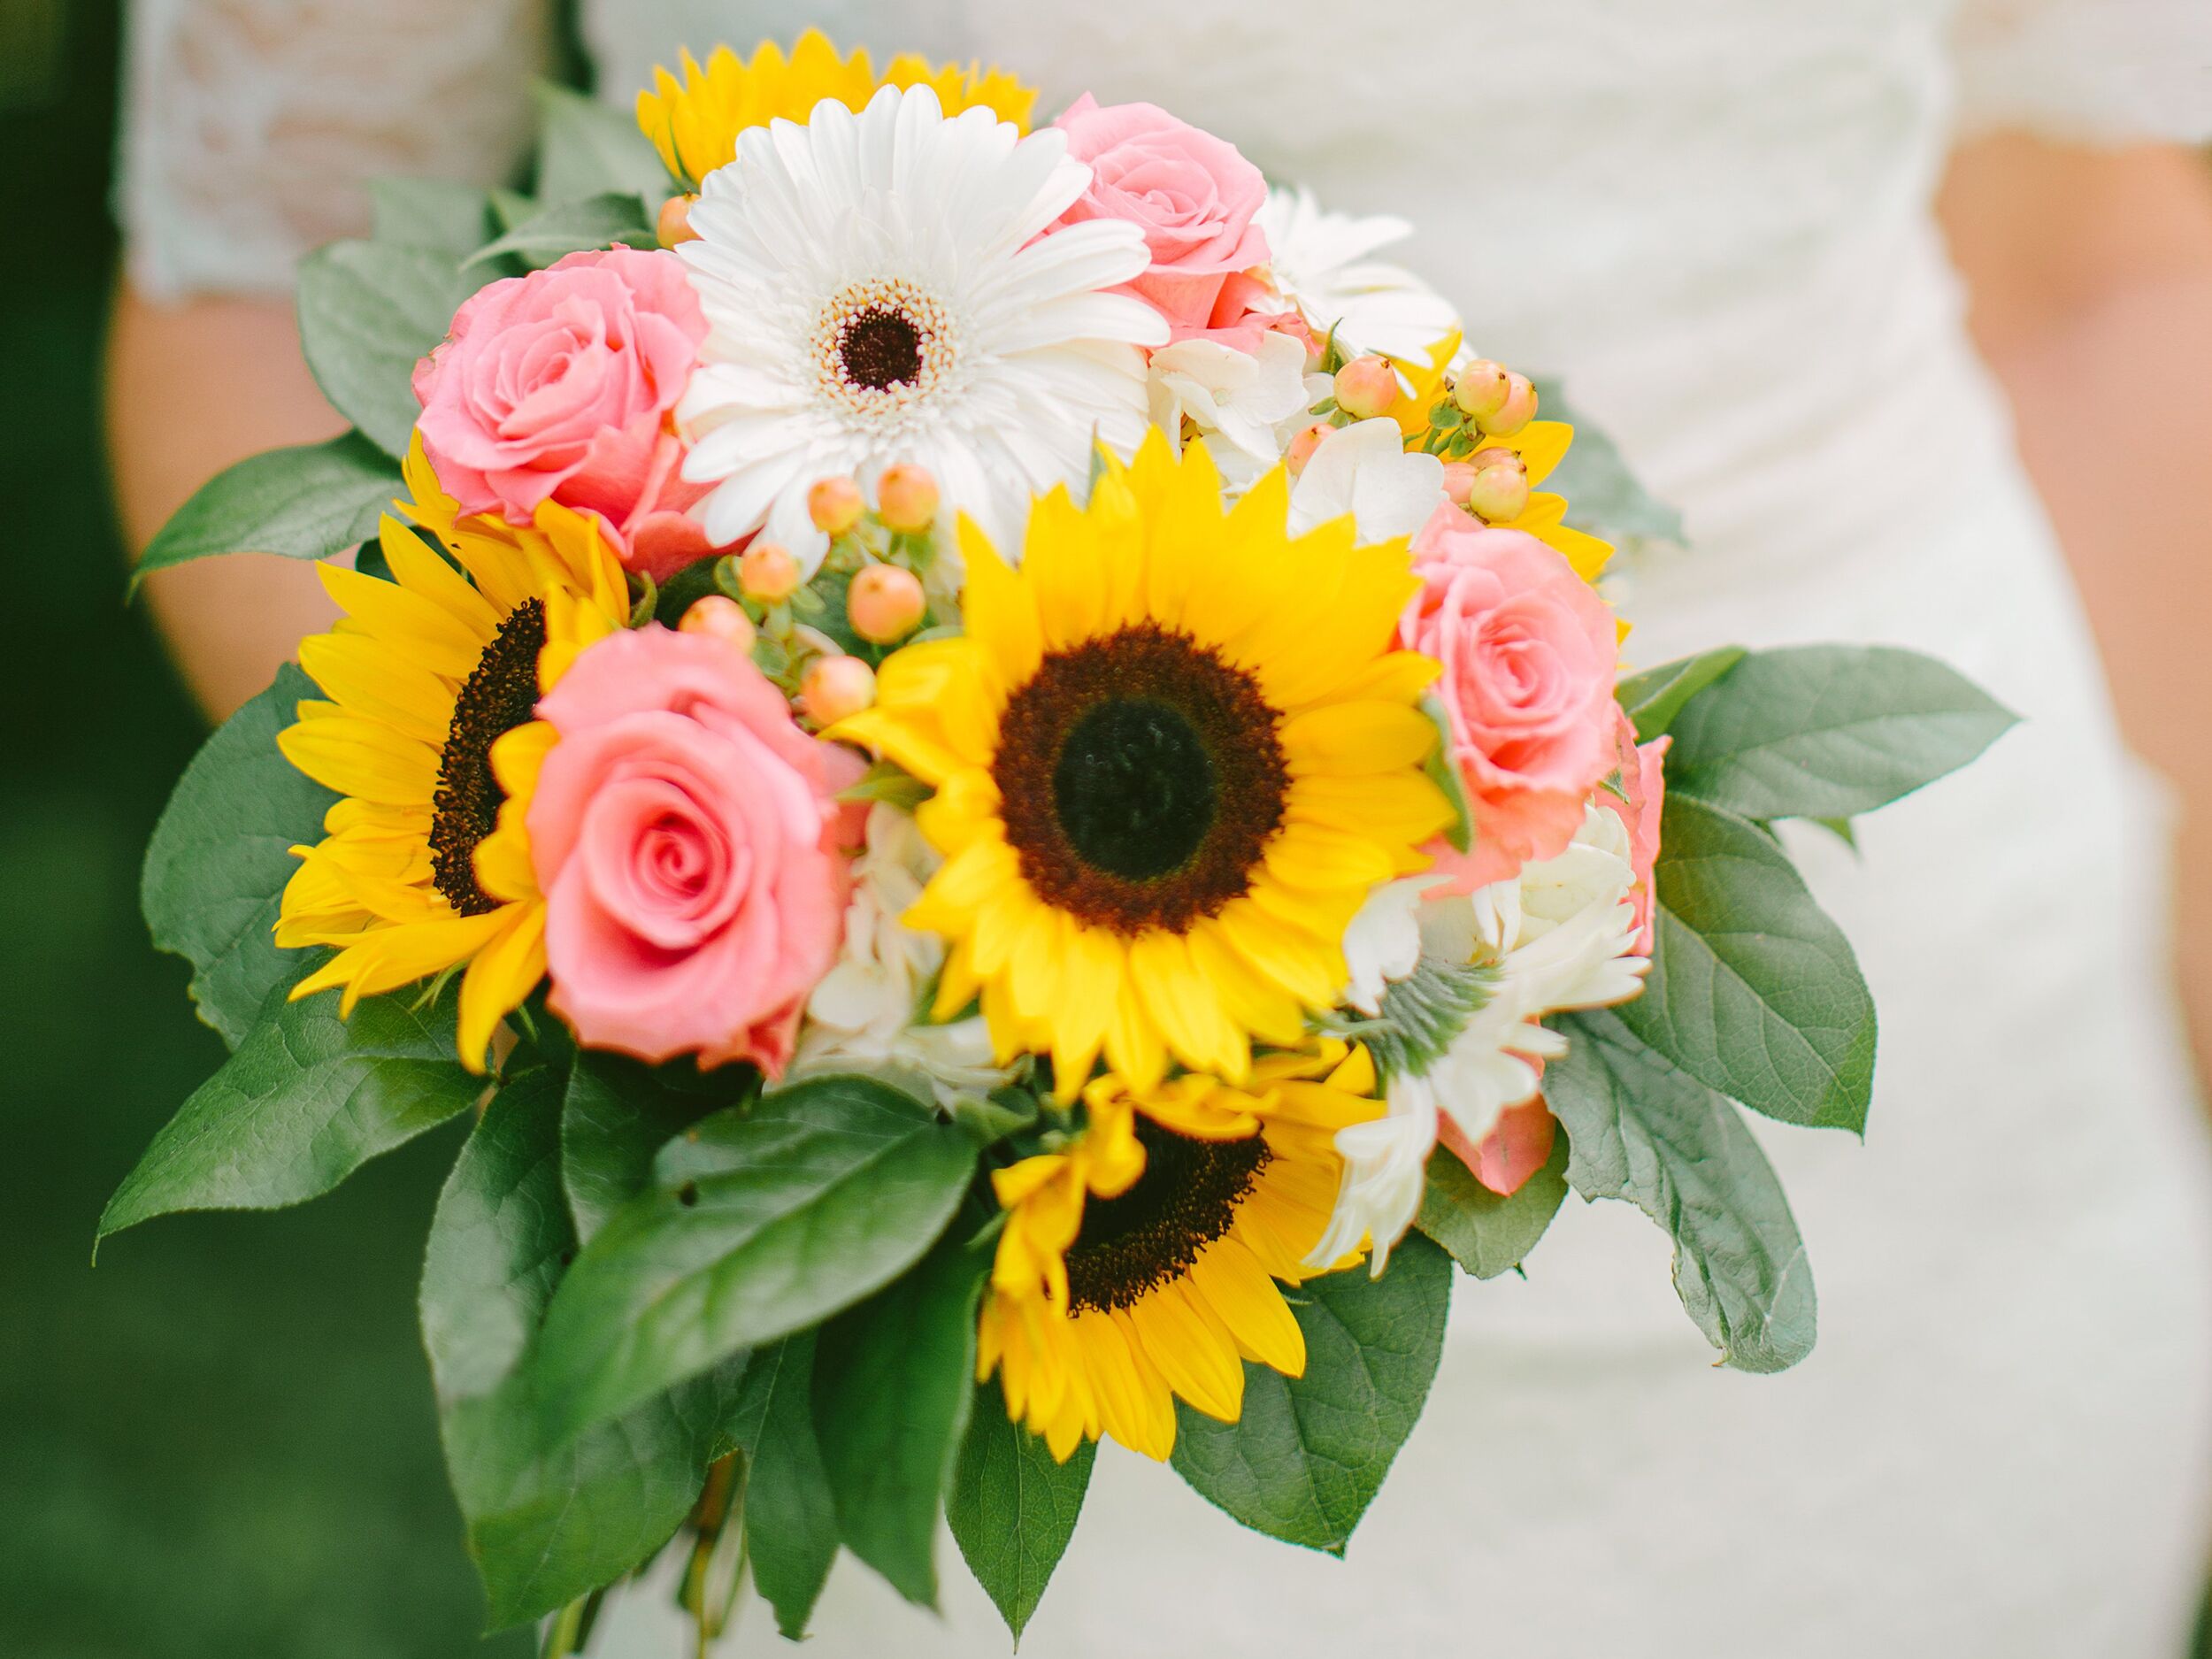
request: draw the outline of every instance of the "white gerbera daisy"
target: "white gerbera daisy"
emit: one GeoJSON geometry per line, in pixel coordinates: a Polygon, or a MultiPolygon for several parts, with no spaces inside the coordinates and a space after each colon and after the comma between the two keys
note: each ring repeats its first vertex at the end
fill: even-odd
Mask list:
{"type": "Polygon", "coordinates": [[[1376,353],[1408,365],[1426,366],[1432,348],[1462,326],[1453,307],[1419,279],[1400,266],[1370,257],[1377,250],[1403,239],[1412,229],[1405,220],[1386,216],[1360,218],[1324,211],[1302,187],[1272,188],[1256,220],[1267,237],[1275,288],[1305,316],[1317,338],[1334,329],[1338,342],[1350,352],[1376,353]]]}
{"type": "Polygon", "coordinates": [[[1025,137],[980,106],[948,120],[930,88],[883,88],[858,115],[831,100],[818,104],[804,127],[780,120],[741,134],[735,160],[710,174],[688,221],[698,237],[679,248],[712,328],[678,416],[692,442],[684,476],[714,487],[696,510],[718,545],[760,529],[813,565],[826,545],[804,509],[807,488],[824,476],[856,476],[866,488],[888,464],[918,463],[935,474],[949,506],[972,513],[1001,547],[1016,546],[1030,494],[1087,477],[1094,438],[1132,450],[1147,423],[1144,347],[1166,342],[1164,319],[1141,300],[1104,291],[1142,273],[1148,255],[1135,226],[1103,219],[1049,229],[1089,182],[1088,167],[1066,157],[1064,135],[1049,128],[1025,137]]]}

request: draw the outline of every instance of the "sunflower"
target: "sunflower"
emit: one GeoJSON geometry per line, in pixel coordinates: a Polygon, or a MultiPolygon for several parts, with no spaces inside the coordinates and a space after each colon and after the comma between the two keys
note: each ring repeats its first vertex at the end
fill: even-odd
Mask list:
{"type": "Polygon", "coordinates": [[[1062,1097],[1073,1098],[1101,1055],[1141,1093],[1159,1084],[1170,1058],[1240,1084],[1249,1071],[1251,1038],[1285,1048],[1300,1041],[1305,1014],[1331,1007],[1344,982],[1343,931],[1376,883],[1427,866],[1418,847],[1448,823],[1451,809],[1420,769],[1434,732],[1416,704],[1436,664],[1391,647],[1396,618],[1412,588],[1403,541],[1356,548],[1349,518],[1288,535],[1285,473],[1276,468],[1225,514],[1219,477],[1202,445],[1176,458],[1156,430],[1129,467],[1108,457],[1087,509],[1058,489],[1035,502],[1018,573],[964,519],[965,635],[909,645],[883,664],[876,704],[832,733],[868,744],[936,789],[916,818],[947,860],[903,919],[949,941],[935,1009],[946,1019],[979,996],[1000,1056],[1049,1052],[1062,1097]]]}
{"type": "Polygon", "coordinates": [[[1110,1074],[1086,1087],[1087,1126],[1064,1149],[1030,1157],[993,1173],[1005,1218],[979,1325],[978,1380],[999,1371],[1009,1417],[1043,1437],[1055,1457],[1064,1462],[1080,1440],[1106,1434],[1156,1460],[1172,1451],[1176,1428],[1173,1396],[1224,1422],[1239,1418],[1247,1358],[1298,1377],[1306,1362],[1303,1333],[1278,1286],[1356,1263],[1358,1248],[1319,1269],[1305,1263],[1327,1226],[1341,1171],[1335,1133],[1379,1114],[1367,1051],[1331,1041],[1306,1053],[1270,1055],[1256,1064],[1248,1090],[1190,1073],[1144,1092],[1110,1074]]]}
{"type": "MultiPolygon", "coordinates": [[[[1521,515],[1495,526],[1524,531],[1559,551],[1584,580],[1594,582],[1611,557],[1614,549],[1603,540],[1563,524],[1568,502],[1561,495],[1535,489],[1555,471],[1571,447],[1574,429],[1570,423],[1536,419],[1509,436],[1483,435],[1479,447],[1508,449],[1521,457],[1532,490],[1521,515]]],[[[1394,413],[1409,450],[1417,450],[1429,429],[1432,411],[1451,395],[1445,374],[1462,342],[1455,332],[1440,341],[1431,350],[1426,366],[1401,365],[1411,386],[1411,395],[1400,402],[1394,413]]]]}
{"type": "Polygon", "coordinates": [[[825,34],[811,28],[799,37],[788,56],[774,42],[762,42],[749,60],[741,60],[726,45],[715,47],[703,68],[687,49],[680,56],[681,80],[664,67],[656,67],[653,88],[637,95],[637,122],[670,171],[695,189],[707,174],[733,158],[738,134],[780,118],[804,124],[818,102],[830,98],[858,111],[880,87],[931,86],[949,116],[980,105],[1026,134],[1038,92],[995,66],[934,65],[917,53],[900,54],[878,76],[864,49],[842,57],[825,34]]]}
{"type": "Polygon", "coordinates": [[[417,438],[404,465],[410,499],[395,504],[448,549],[458,571],[393,516],[382,518],[379,541],[392,581],[330,565],[318,567],[326,589],[348,614],[327,633],[302,641],[300,664],[328,699],[303,701],[278,744],[295,767],[344,796],[328,810],[321,843],[291,849],[302,861],[283,892],[275,939],[281,947],[334,946],[336,955],[293,989],[294,998],[342,986],[344,1014],[359,1000],[463,965],[458,1043],[464,1062],[479,1070],[493,1032],[544,973],[543,904],[533,878],[522,820],[543,741],[495,741],[531,721],[536,701],[583,647],[623,626],[629,609],[624,574],[593,518],[548,502],[530,527],[511,526],[495,514],[457,520],[457,503],[442,492],[417,438]]]}

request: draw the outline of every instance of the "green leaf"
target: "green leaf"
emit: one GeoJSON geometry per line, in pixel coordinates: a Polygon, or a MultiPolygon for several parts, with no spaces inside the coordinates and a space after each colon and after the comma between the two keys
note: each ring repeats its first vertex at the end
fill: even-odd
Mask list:
{"type": "Polygon", "coordinates": [[[780,1632],[793,1641],[802,1639],[841,1542],[835,1510],[814,1428],[811,1394],[816,1335],[808,1330],[753,1352],[745,1372],[733,1422],[732,1436],[749,1459],[744,1505],[749,1555],[755,1586],[774,1610],[780,1632]]]}
{"type": "Polygon", "coordinates": [[[557,1072],[536,1068],[508,1084],[488,1106],[449,1178],[432,1225],[422,1281],[421,1317],[441,1412],[442,1436],[472,1555],[486,1586],[494,1628],[518,1624],[553,1610],[636,1567],[672,1534],[697,1498],[708,1463],[725,1448],[721,1426],[735,1409],[740,1370],[733,1363],[582,1436],[557,1445],[542,1438],[543,1413],[519,1363],[576,1240],[561,1198],[558,1126],[562,1088],[557,1072]]]}
{"type": "Polygon", "coordinates": [[[892,761],[876,760],[859,780],[839,793],[839,801],[862,803],[885,802],[910,813],[934,793],[933,787],[912,776],[892,761]]]}
{"type": "Polygon", "coordinates": [[[344,241],[329,244],[307,256],[299,265],[297,308],[303,350],[319,385],[330,403],[389,455],[403,457],[419,409],[411,383],[415,364],[445,338],[455,311],[477,285],[456,272],[449,257],[434,249],[361,241],[344,241]]]}
{"type": "Polygon", "coordinates": [[[910,1601],[934,1607],[937,1586],[933,1548],[939,1517],[972,1401],[978,1296],[992,1260],[990,1251],[951,1237],[941,1241],[915,1271],[823,1326],[817,1341],[813,1380],[814,1424],[844,1544],[910,1601]]]}
{"type": "Polygon", "coordinates": [[[155,571],[215,555],[252,550],[312,560],[353,547],[371,534],[401,485],[399,470],[380,449],[356,431],[325,443],[270,450],[239,462],[204,484],[163,526],[132,572],[132,588],[155,571]]]}
{"type": "Polygon", "coordinates": [[[534,88],[540,120],[537,196],[552,204],[612,192],[634,193],[655,212],[674,188],[657,153],[627,111],[615,109],[565,87],[541,81],[534,88]]]}
{"type": "Polygon", "coordinates": [[[1001,1612],[1017,1644],[1070,1542],[1084,1502],[1096,1453],[1095,1442],[1081,1439],[1066,1463],[1055,1459],[1042,1439],[1008,1417],[998,1383],[978,1384],[947,1507],[950,1530],[973,1574],[1001,1612]]]}
{"type": "Polygon", "coordinates": [[[732,1104],[752,1087],[757,1075],[742,1067],[728,1067],[703,1076],[678,1066],[651,1067],[620,1055],[583,1049],[574,1056],[560,1114],[563,1188],[580,1240],[588,1242],[613,1214],[650,1186],[654,1157],[664,1145],[710,1113],[732,1104]]]}
{"type": "Polygon", "coordinates": [[[1546,1164],[1510,1195],[1502,1195],[1483,1186],[1456,1155],[1440,1146],[1429,1156],[1426,1186],[1416,1225],[1452,1256],[1463,1271],[1478,1279],[1493,1279],[1518,1267],[1547,1230],[1567,1193],[1568,1136],[1555,1132],[1552,1151],[1546,1164]]]}
{"type": "Polygon", "coordinates": [[[2016,716],[1944,664],[1917,653],[1890,647],[1812,646],[1755,653],[1684,709],[1673,726],[1675,742],[1666,763],[1667,788],[1754,819],[1847,818],[1878,809],[1969,763],[2016,723],[2016,716]]]}
{"type": "Polygon", "coordinates": [[[280,987],[246,1041],[165,1126],[111,1200],[98,1226],[102,1239],[153,1217],[186,1210],[281,1208],[319,1196],[334,1187],[362,1164],[467,1109],[482,1087],[457,1060],[452,1002],[418,1010],[413,990],[361,1002],[349,1019],[340,1020],[335,991],[292,1002],[280,987]]]}
{"type": "Polygon", "coordinates": [[[1574,439],[1569,452],[1542,488],[1563,495],[1569,501],[1566,523],[1618,545],[1646,540],[1681,543],[1684,531],[1678,512],[1652,495],[1633,474],[1613,440],[1571,406],[1556,380],[1534,377],[1542,418],[1567,421],[1575,426],[1574,439]]]}
{"type": "Polygon", "coordinates": [[[1407,1234],[1380,1279],[1356,1269],[1310,1279],[1291,1295],[1308,1351],[1304,1374],[1291,1379],[1256,1362],[1247,1362],[1242,1415],[1236,1424],[1221,1424],[1180,1402],[1173,1465],[1193,1488],[1238,1521],[1279,1540],[1340,1555],[1423,1409],[1440,1356],[1450,1292],[1451,1264],[1443,1252],[1418,1233],[1407,1234]]]}
{"type": "MultiPolygon", "coordinates": [[[[1666,732],[1688,701],[1730,672],[1747,656],[1744,648],[1730,646],[1709,650],[1693,657],[1680,659],[1623,679],[1616,687],[1616,698],[1632,720],[1640,742],[1650,742],[1666,732]]],[[[1669,783],[1673,781],[1670,764],[1669,783]]]]}
{"type": "Polygon", "coordinates": [[[1656,944],[1644,993],[1618,1010],[1623,1022],[1652,1047],[1715,1090],[1780,1121],[1863,1133],[1870,1094],[1877,1041],[1876,1010],[1847,939],[1815,901],[1787,855],[1756,826],[1670,790],[1663,812],[1660,856],[1655,871],[1656,944]]]}
{"type": "Polygon", "coordinates": [[[964,1190],[976,1157],[972,1141],[922,1102],[872,1079],[836,1076],[808,1079],[764,1098],[751,1110],[719,1111],[671,1143],[658,1155],[652,1187],[615,1214],[587,1246],[550,1306],[536,1363],[557,1430],[571,1432],[614,1416],[739,1348],[764,1343],[814,1324],[869,1296],[917,1262],[942,1231],[964,1190]]]}
{"type": "Polygon", "coordinates": [[[371,180],[367,186],[373,204],[373,241],[434,250],[456,264],[483,243],[492,220],[490,193],[458,181],[427,178],[394,177],[371,180]]]}
{"type": "Polygon", "coordinates": [[[1564,1017],[1558,1024],[1570,1039],[1569,1053],[1546,1067],[1544,1095],[1572,1143],[1567,1179],[1586,1198],[1617,1198],[1636,1203],[1675,1240],[1674,1282],[1686,1309],[1729,1366],[1757,1373],[1781,1371],[1807,1356],[1816,1340],[1816,1298],[1805,1249],[1778,1179],[1732,1104],[1645,1044],[1610,1010],[1564,1017]]]}
{"type": "Polygon", "coordinates": [[[319,952],[277,948],[273,934],[283,888],[298,865],[289,849],[321,840],[323,817],[338,796],[295,769],[276,747],[277,733],[294,722],[297,702],[319,694],[296,666],[280,669],[271,687],[242,706],[207,740],[178,782],[150,841],[142,877],[141,906],[156,948],[184,956],[195,969],[189,990],[201,1018],[234,1048],[251,1031],[273,988],[295,983],[314,966],[319,952]]]}
{"type": "Polygon", "coordinates": [[[572,252],[604,248],[618,242],[641,250],[658,247],[654,232],[643,223],[644,209],[636,195],[610,193],[547,206],[473,253],[461,266],[465,273],[507,255],[518,255],[533,266],[544,266],[572,252]]]}
{"type": "Polygon", "coordinates": [[[1462,854],[1470,851],[1473,842],[1474,821],[1458,766],[1452,758],[1450,728],[1444,707],[1434,693],[1427,693],[1420,700],[1420,709],[1436,729],[1436,741],[1431,746],[1424,761],[1424,771],[1446,798],[1454,813],[1453,822],[1442,832],[1448,843],[1462,854]]]}

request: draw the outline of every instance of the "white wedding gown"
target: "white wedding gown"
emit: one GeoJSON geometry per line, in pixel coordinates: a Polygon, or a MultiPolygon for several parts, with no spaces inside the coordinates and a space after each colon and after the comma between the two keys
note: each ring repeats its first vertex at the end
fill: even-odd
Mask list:
{"type": "MultiPolygon", "coordinates": [[[[1963,19],[1936,0],[1110,0],[1071,6],[1032,0],[606,0],[584,14],[608,96],[626,100],[656,58],[824,22],[842,42],[1000,59],[1064,104],[1079,92],[1164,104],[1345,210],[1401,212],[1421,227],[1402,256],[1462,303],[1480,350],[1560,374],[1686,519],[1693,546],[1628,560],[1629,654],[1643,664],[1724,641],[1891,641],[1935,652],[1990,687],[2025,720],[1972,769],[1865,823],[1860,857],[1816,834],[1792,842],[1860,951],[1883,1017],[1877,1095],[1867,1140],[1763,1125],[1819,1277],[1822,1338],[1809,1361],[1779,1378],[1719,1371],[1671,1292],[1667,1240],[1632,1208],[1570,1202],[1518,1280],[1458,1281],[1450,1342],[1425,1415],[1342,1563],[1240,1532],[1161,1469],[1110,1448],[1074,1542],[1023,1645],[1023,1655],[1424,1655],[2161,1659],[2179,1653],[2205,1573],[2212,1417],[2212,1180],[2170,1003],[2158,796],[2123,755],[2078,599],[2012,452],[2003,409],[1967,342],[1928,204],[1959,126],[2005,123],[2094,140],[2212,135],[2212,3],[1979,0],[1963,19]]],[[[120,195],[137,280],[156,291],[282,286],[288,257],[330,229],[325,170],[498,172],[512,156],[542,24],[525,0],[143,0],[134,21],[130,162],[120,195]]],[[[849,1560],[832,1577],[810,1650],[826,1655],[1004,1654],[1005,1632],[946,1544],[944,1619],[917,1613],[849,1560]]],[[[656,1596],[621,1611],[608,1650],[627,1656],[680,1652],[656,1596]]],[[[775,1642],[757,1609],[736,1646],[775,1642]]]]}

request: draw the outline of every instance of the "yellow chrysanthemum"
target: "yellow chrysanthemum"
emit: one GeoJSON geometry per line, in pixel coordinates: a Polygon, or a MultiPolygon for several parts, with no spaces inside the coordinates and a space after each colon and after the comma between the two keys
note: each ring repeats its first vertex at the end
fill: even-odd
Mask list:
{"type": "MultiPolygon", "coordinates": [[[[1569,423],[1536,419],[1511,436],[1483,436],[1481,448],[1505,448],[1521,456],[1532,491],[1521,515],[1499,526],[1525,532],[1558,550],[1586,581],[1594,581],[1611,558],[1614,549],[1600,538],[1565,525],[1566,498],[1535,488],[1555,472],[1571,447],[1574,429],[1569,423]]],[[[1461,342],[1455,334],[1438,342],[1426,366],[1403,365],[1413,391],[1397,405],[1396,419],[1410,449],[1417,449],[1429,428],[1432,411],[1450,395],[1445,373],[1461,342]]]]}
{"type": "Polygon", "coordinates": [[[411,499],[395,504],[449,549],[457,571],[395,517],[382,519],[379,541],[393,581],[327,565],[319,573],[346,617],[301,645],[301,664],[328,699],[304,701],[278,743],[294,766],[344,796],[327,812],[324,841],[292,849],[303,861],[284,890],[275,933],[281,947],[336,946],[336,954],[291,993],[296,997],[342,986],[346,1014],[357,1001],[466,964],[460,991],[459,1047],[464,1062],[479,1069],[494,1031],[544,974],[543,904],[533,875],[522,818],[550,733],[530,718],[536,701],[585,646],[625,625],[629,606],[622,567],[602,541],[597,519],[547,502],[528,528],[488,515],[457,520],[457,503],[442,493],[417,439],[404,466],[411,499]]]}
{"type": "Polygon", "coordinates": [[[1335,1133],[1380,1113],[1367,1052],[1332,1041],[1308,1054],[1270,1056],[1256,1064],[1248,1090],[1188,1073],[1144,1093],[1110,1075],[1085,1089],[1088,1125],[1066,1150],[1028,1158],[993,1174],[1006,1217],[979,1325],[978,1380],[1000,1371],[1008,1416],[1043,1437],[1055,1457],[1064,1462],[1082,1439],[1105,1434],[1156,1460],[1171,1453],[1176,1432],[1175,1397],[1224,1422],[1239,1418],[1248,1358],[1294,1378],[1305,1369],[1303,1333],[1279,1287],[1359,1262],[1356,1251],[1319,1271],[1304,1263],[1327,1226],[1340,1174],[1335,1133]]]}
{"type": "Polygon", "coordinates": [[[1435,733],[1417,703],[1437,665],[1392,645],[1396,617],[1413,588],[1404,542],[1359,548],[1348,517],[1294,537],[1286,533],[1286,481],[1279,467],[1225,514],[1219,477],[1202,445],[1176,458],[1156,431],[1129,468],[1110,461],[1082,510],[1061,489],[1035,501],[1018,573],[964,520],[965,635],[909,645],[882,664],[876,704],[832,733],[870,745],[936,789],[916,817],[947,861],[903,920],[949,941],[936,1017],[948,1019],[978,995],[1001,1056],[1049,1052],[1063,1097],[1072,1098],[1100,1056],[1141,1091],[1159,1083],[1170,1058],[1240,1084],[1249,1070],[1251,1037],[1281,1048],[1299,1041],[1306,1012],[1333,1006],[1345,980],[1342,933],[1375,884],[1426,866],[1418,845],[1447,826],[1451,809],[1420,769],[1435,733]]]}
{"type": "Polygon", "coordinates": [[[1025,133],[1038,93],[995,66],[932,64],[919,54],[900,54],[878,76],[864,49],[844,57],[821,31],[810,29],[800,36],[788,56],[772,41],[760,43],[749,60],[740,59],[726,45],[715,48],[703,68],[687,49],[680,57],[681,80],[664,67],[656,67],[654,88],[637,96],[637,122],[672,173],[693,185],[733,158],[739,133],[780,118],[803,123],[821,99],[834,99],[858,111],[880,87],[931,86],[948,116],[984,105],[1025,133]]]}

